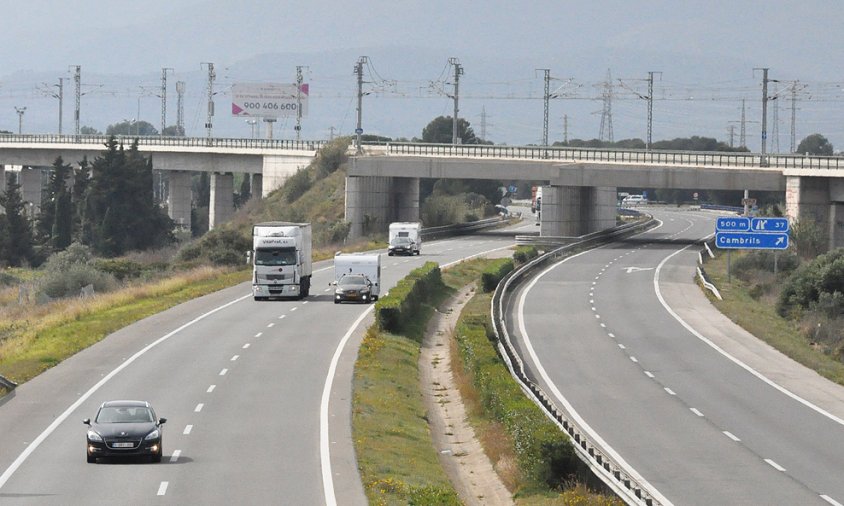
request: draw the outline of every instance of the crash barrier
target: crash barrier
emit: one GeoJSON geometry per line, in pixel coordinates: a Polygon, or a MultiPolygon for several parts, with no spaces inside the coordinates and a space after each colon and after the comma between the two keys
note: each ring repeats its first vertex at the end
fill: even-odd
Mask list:
{"type": "Polygon", "coordinates": [[[517,245],[533,245],[539,247],[549,247],[556,248],[565,245],[573,245],[595,240],[599,240],[613,234],[617,237],[622,236],[629,231],[633,229],[638,230],[642,223],[651,223],[654,221],[650,219],[643,222],[628,223],[614,228],[591,233],[581,236],[548,236],[532,235],[528,234],[524,235],[516,235],[515,240],[517,245]]]}
{"type": "Polygon", "coordinates": [[[16,388],[17,384],[14,382],[0,375],[0,386],[1,386],[8,391],[12,391],[16,388]]]}
{"type": "Polygon", "coordinates": [[[528,394],[562,430],[568,434],[580,458],[612,489],[628,503],[650,506],[664,504],[668,502],[643,479],[610,456],[574,419],[571,413],[566,413],[559,409],[551,398],[526,373],[524,364],[508,333],[505,314],[506,300],[516,286],[538,270],[574,253],[635,234],[656,225],[656,221],[652,219],[638,223],[627,225],[584,236],[577,242],[558,247],[538,257],[507,275],[495,290],[491,303],[491,311],[494,332],[497,339],[499,352],[511,373],[519,382],[528,394]]]}
{"type": "Polygon", "coordinates": [[[426,227],[421,230],[421,236],[425,239],[432,239],[456,235],[460,235],[469,234],[476,231],[497,226],[503,222],[508,221],[498,216],[494,217],[475,221],[435,227],[426,227]]]}
{"type": "Polygon", "coordinates": [[[700,279],[703,286],[708,290],[713,293],[716,298],[722,300],[720,293],[715,285],[710,280],[703,267],[706,261],[715,257],[710,245],[710,244],[714,245],[714,240],[703,243],[704,248],[698,252],[698,260],[697,275],[700,279]]]}

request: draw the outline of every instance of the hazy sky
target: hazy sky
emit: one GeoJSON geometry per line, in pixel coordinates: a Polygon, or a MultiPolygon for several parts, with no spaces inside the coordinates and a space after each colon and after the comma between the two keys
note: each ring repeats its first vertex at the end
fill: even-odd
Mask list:
{"type": "MultiPolygon", "coordinates": [[[[303,138],[320,138],[353,131],[355,81],[352,72],[357,56],[369,55],[375,74],[369,75],[363,117],[367,133],[412,137],[434,116],[452,114],[452,102],[441,91],[450,92],[447,59],[456,56],[463,66],[460,115],[495,142],[520,144],[541,142],[543,81],[536,68],[550,68],[557,99],[550,102],[550,141],[563,139],[565,117],[569,138],[598,138],[603,108],[601,83],[611,70],[614,98],[612,105],[614,138],[646,137],[645,77],[654,70],[654,140],[697,134],[728,141],[731,124],[738,144],[742,102],[745,98],[747,145],[759,150],[762,76],[754,67],[769,67],[773,86],[795,86],[796,138],[816,132],[824,133],[839,150],[844,149],[844,36],[841,0],[575,1],[365,1],[313,0],[305,2],[242,0],[238,2],[153,0],[133,1],[3,0],[0,29],[0,129],[18,131],[19,119],[14,107],[26,107],[22,129],[27,133],[56,132],[58,101],[50,95],[60,77],[65,78],[64,133],[73,127],[71,65],[83,66],[82,123],[105,131],[106,125],[138,116],[158,127],[160,110],[155,93],[163,66],[175,69],[171,79],[188,81],[185,112],[188,135],[204,135],[203,62],[213,62],[217,69],[215,135],[250,136],[242,118],[227,116],[227,92],[235,82],[293,82],[296,64],[306,66],[306,80],[312,85],[308,116],[303,122],[303,138]]],[[[783,91],[777,104],[781,152],[789,149],[792,107],[791,94],[783,91]]],[[[293,137],[290,121],[278,123],[275,137],[293,137]]],[[[175,123],[175,91],[170,90],[168,123],[175,123]]]]}

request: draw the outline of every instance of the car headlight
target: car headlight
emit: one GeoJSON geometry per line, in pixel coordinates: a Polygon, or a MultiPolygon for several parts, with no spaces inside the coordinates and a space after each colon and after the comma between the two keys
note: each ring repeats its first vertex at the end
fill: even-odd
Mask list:
{"type": "Polygon", "coordinates": [[[87,433],[87,439],[90,441],[103,442],[102,438],[99,434],[92,430],[88,430],[87,433]]]}
{"type": "Polygon", "coordinates": [[[145,436],[144,440],[151,440],[156,439],[160,437],[160,433],[159,429],[155,429],[146,436],[145,436]]]}

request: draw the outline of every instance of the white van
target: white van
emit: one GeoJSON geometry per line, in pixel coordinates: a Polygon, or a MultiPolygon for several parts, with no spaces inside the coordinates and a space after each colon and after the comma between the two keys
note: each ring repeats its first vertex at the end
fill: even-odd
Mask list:
{"type": "Polygon", "coordinates": [[[622,202],[622,206],[630,206],[643,205],[648,204],[648,200],[642,195],[628,195],[623,198],[622,202]]]}

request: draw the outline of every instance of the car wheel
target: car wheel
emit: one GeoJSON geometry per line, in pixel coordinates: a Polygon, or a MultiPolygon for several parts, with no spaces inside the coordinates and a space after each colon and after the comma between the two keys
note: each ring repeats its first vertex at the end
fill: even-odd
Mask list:
{"type": "Polygon", "coordinates": [[[334,302],[335,304],[339,304],[340,302],[340,301],[335,299],[334,302]]]}
{"type": "Polygon", "coordinates": [[[393,256],[393,252],[388,252],[388,256],[393,256]]]}
{"type": "Polygon", "coordinates": [[[86,456],[87,463],[95,463],[97,462],[97,458],[95,456],[87,455],[86,456]]]}

